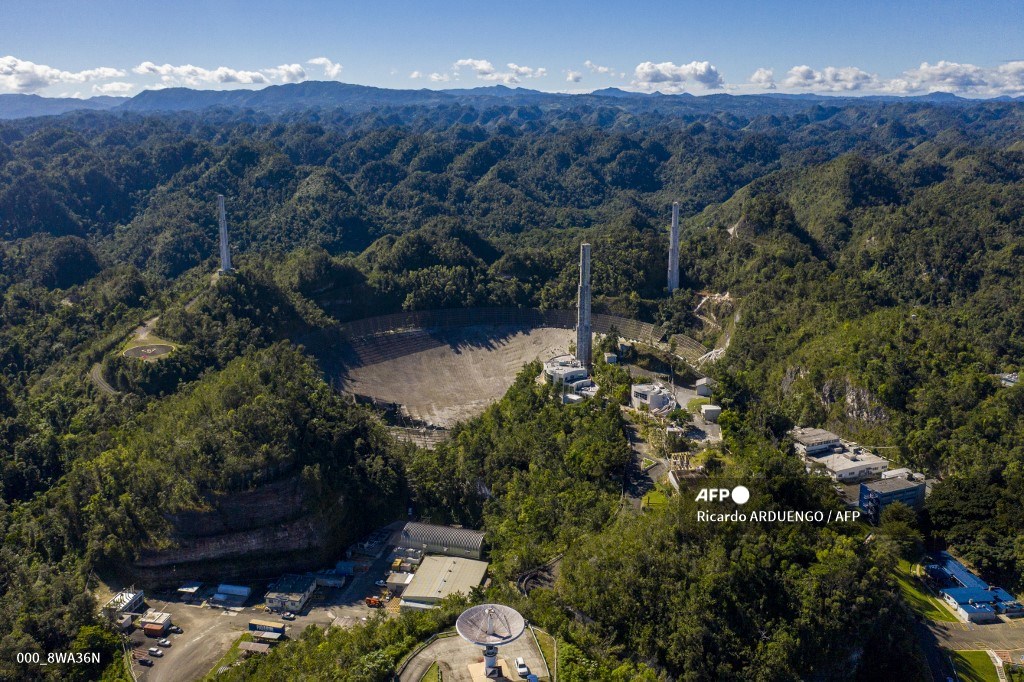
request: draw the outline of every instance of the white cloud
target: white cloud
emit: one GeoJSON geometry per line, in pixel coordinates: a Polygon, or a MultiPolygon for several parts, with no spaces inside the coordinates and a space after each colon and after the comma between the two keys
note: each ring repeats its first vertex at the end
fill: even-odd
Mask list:
{"type": "Polygon", "coordinates": [[[808,88],[823,91],[852,91],[877,88],[880,84],[877,77],[856,67],[827,67],[820,71],[815,70],[808,66],[802,65],[790,69],[784,82],[785,86],[789,88],[808,88]]]}
{"type": "Polygon", "coordinates": [[[411,79],[419,79],[423,77],[423,74],[419,71],[417,70],[410,72],[409,77],[411,79]]]}
{"type": "Polygon", "coordinates": [[[284,64],[263,70],[270,78],[285,83],[298,83],[304,81],[307,77],[306,72],[300,64],[295,63],[291,64],[284,64]]]}
{"type": "Polygon", "coordinates": [[[582,80],[582,73],[574,70],[569,70],[567,73],[567,82],[578,83],[582,80]]]}
{"type": "Polygon", "coordinates": [[[434,72],[429,75],[429,79],[433,82],[447,82],[451,79],[448,73],[442,73],[434,72]]]}
{"type": "Polygon", "coordinates": [[[971,64],[963,64],[941,60],[934,65],[924,62],[918,67],[907,71],[900,77],[890,80],[884,89],[898,93],[905,93],[921,91],[959,92],[964,93],[988,90],[994,79],[982,68],[971,64]]]}
{"type": "Polygon", "coordinates": [[[38,64],[11,56],[0,57],[0,90],[18,93],[32,93],[55,84],[66,83],[83,83],[89,81],[123,77],[127,74],[122,70],[109,67],[101,67],[75,72],[64,71],[47,65],[38,64]]]}
{"type": "Polygon", "coordinates": [[[331,79],[336,79],[340,77],[343,67],[340,63],[336,63],[329,59],[321,56],[308,60],[307,63],[313,65],[318,65],[323,67],[325,76],[331,79]]]}
{"type": "Polygon", "coordinates": [[[613,76],[615,75],[614,69],[611,67],[598,65],[590,60],[586,60],[584,64],[588,69],[595,73],[613,76]]]}
{"type": "Polygon", "coordinates": [[[158,65],[150,61],[146,61],[133,68],[133,72],[139,75],[159,75],[164,86],[185,85],[193,87],[204,84],[227,84],[231,83],[246,84],[269,84],[270,80],[262,72],[254,71],[238,70],[223,66],[210,70],[189,64],[175,66],[170,64],[158,65]]]}
{"type": "Polygon", "coordinates": [[[489,81],[498,81],[508,84],[520,83],[522,78],[540,78],[547,74],[546,68],[542,67],[536,68],[510,63],[506,65],[509,70],[504,72],[498,71],[490,61],[478,59],[460,59],[453,64],[453,70],[458,75],[460,68],[469,67],[479,79],[489,81]]]}
{"type": "Polygon", "coordinates": [[[116,81],[107,83],[93,85],[92,88],[93,93],[99,95],[122,96],[128,95],[131,91],[135,89],[136,85],[126,82],[116,81]]]}
{"type": "Polygon", "coordinates": [[[759,68],[750,76],[749,81],[750,83],[761,86],[766,89],[776,89],[773,70],[768,68],[759,68]]]}
{"type": "Polygon", "coordinates": [[[685,83],[692,80],[701,84],[707,89],[715,89],[720,88],[725,84],[722,77],[715,66],[706,61],[699,62],[695,61],[688,64],[678,65],[672,62],[655,63],[648,61],[635,66],[633,86],[645,90],[660,90],[668,92],[682,92],[685,88],[685,83]]]}
{"type": "Polygon", "coordinates": [[[539,78],[545,76],[547,72],[546,68],[542,67],[537,68],[533,68],[525,66],[520,66],[514,63],[508,63],[507,66],[514,75],[518,77],[531,78],[539,78]]]}
{"type": "Polygon", "coordinates": [[[1007,94],[1014,94],[1024,92],[1024,61],[1020,60],[1015,60],[1000,65],[996,70],[997,86],[1002,93],[1007,94]]]}

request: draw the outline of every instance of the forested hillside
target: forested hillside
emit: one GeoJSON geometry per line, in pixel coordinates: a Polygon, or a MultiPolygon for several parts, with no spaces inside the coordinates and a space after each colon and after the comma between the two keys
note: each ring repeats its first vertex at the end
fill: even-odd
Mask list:
{"type": "MultiPolygon", "coordinates": [[[[785,432],[794,424],[829,427],[939,478],[919,525],[931,546],[951,545],[986,575],[1014,590],[1024,585],[1024,387],[1005,388],[997,376],[1024,363],[1024,104],[989,102],[760,102],[756,110],[618,105],[604,98],[573,103],[454,103],[275,112],[227,108],[175,113],[88,112],[0,123],[0,675],[18,678],[13,652],[81,647],[95,634],[94,577],[183,542],[175,518],[209,510],[225,492],[244,493],[295,475],[310,483],[302,514],[340,508],[352,535],[403,514],[410,502],[434,520],[479,524],[487,531],[499,580],[491,597],[513,602],[566,643],[567,679],[877,679],[894,671],[911,680],[919,667],[906,611],[887,576],[898,555],[887,542],[864,547],[859,529],[833,526],[789,534],[755,525],[694,527],[688,499],[639,518],[615,517],[626,446],[616,405],[560,406],[525,373],[505,398],[433,452],[397,445],[372,415],[333,392],[298,342],[337,323],[395,311],[479,306],[570,307],[575,300],[579,241],[592,242],[595,310],[644,319],[727,349],[721,362],[704,368],[716,378],[734,475],[765,481],[754,503],[765,508],[837,504],[786,455],[785,432]],[[504,580],[565,550],[563,580],[524,599],[504,590],[504,580]],[[681,291],[665,292],[666,230],[671,202],[680,201],[684,218],[681,291]],[[216,279],[216,194],[225,194],[237,274],[216,279]],[[159,363],[135,362],[120,353],[142,324],[177,350],[159,363]],[[728,302],[711,322],[694,308],[711,293],[728,302]]],[[[311,637],[265,660],[281,668],[330,678],[330,661],[350,661],[357,679],[384,679],[403,652],[451,619],[448,613],[311,637]]],[[[231,674],[268,677],[256,662],[231,674]]]]}

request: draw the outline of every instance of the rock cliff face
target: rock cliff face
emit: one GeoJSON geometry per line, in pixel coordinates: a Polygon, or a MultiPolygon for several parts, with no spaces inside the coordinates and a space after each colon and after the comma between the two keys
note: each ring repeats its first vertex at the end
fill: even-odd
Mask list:
{"type": "Polygon", "coordinates": [[[315,510],[315,502],[305,490],[300,476],[293,476],[250,491],[209,497],[211,511],[171,515],[173,547],[159,550],[143,550],[129,570],[135,580],[147,586],[170,586],[191,579],[214,581],[269,578],[288,571],[305,570],[326,565],[336,559],[342,549],[356,539],[360,528],[347,522],[345,499],[339,498],[326,510],[315,510]]]}

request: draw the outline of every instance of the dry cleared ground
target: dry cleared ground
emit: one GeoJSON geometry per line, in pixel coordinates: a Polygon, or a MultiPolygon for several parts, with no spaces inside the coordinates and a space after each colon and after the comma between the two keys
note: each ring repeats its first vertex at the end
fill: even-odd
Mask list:
{"type": "Polygon", "coordinates": [[[412,419],[442,427],[448,427],[479,414],[488,406],[502,397],[524,365],[534,360],[544,360],[567,351],[574,336],[573,330],[544,327],[539,328],[489,327],[481,326],[455,329],[415,330],[382,334],[357,340],[340,349],[344,365],[339,372],[343,391],[403,406],[405,414],[412,419]]]}

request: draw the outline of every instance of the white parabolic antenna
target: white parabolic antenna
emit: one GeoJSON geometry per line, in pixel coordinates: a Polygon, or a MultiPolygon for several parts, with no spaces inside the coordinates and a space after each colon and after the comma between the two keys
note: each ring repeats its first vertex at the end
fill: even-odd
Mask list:
{"type": "Polygon", "coordinates": [[[461,637],[471,643],[485,647],[498,647],[512,642],[522,635],[525,629],[525,619],[513,608],[497,604],[483,604],[471,608],[462,613],[457,620],[456,629],[461,637]]]}

